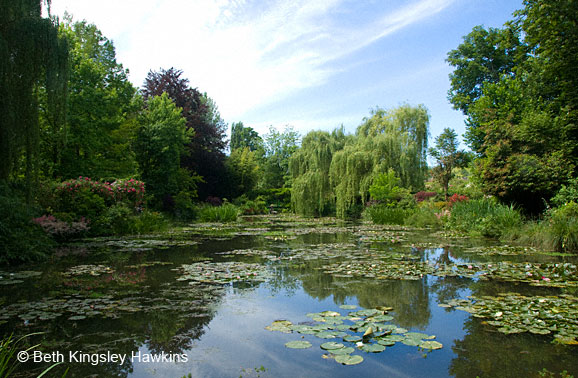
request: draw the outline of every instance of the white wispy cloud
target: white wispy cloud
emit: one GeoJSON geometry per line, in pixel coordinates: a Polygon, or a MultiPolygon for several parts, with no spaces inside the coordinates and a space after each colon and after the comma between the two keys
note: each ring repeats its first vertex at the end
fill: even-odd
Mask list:
{"type": "Polygon", "coordinates": [[[130,69],[132,82],[139,87],[148,71],[173,67],[182,69],[193,85],[206,92],[215,99],[226,121],[240,120],[248,110],[279,100],[301,89],[321,85],[347,66],[335,64],[341,59],[403,28],[416,23],[445,9],[455,0],[417,0],[394,9],[380,9],[376,6],[376,12],[362,19],[350,9],[351,3],[344,0],[274,0],[268,1],[246,0],[102,0],[98,2],[86,0],[62,0],[53,2],[52,13],[61,14],[66,10],[78,19],[85,19],[96,24],[108,38],[113,39],[117,48],[118,60],[130,69]],[[350,22],[342,22],[345,16],[350,22]]]}

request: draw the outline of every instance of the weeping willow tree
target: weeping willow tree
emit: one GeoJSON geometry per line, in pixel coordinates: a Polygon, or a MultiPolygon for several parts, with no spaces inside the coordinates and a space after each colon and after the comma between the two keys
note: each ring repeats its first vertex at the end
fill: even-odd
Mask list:
{"type": "Polygon", "coordinates": [[[46,97],[46,103],[55,125],[62,125],[65,107],[68,58],[68,49],[66,41],[58,36],[57,27],[53,21],[42,17],[42,4],[50,5],[50,0],[0,0],[0,161],[0,180],[8,180],[21,173],[25,174],[27,187],[31,188],[31,180],[35,173],[38,157],[39,139],[38,104],[39,93],[46,97]]]}
{"type": "Polygon", "coordinates": [[[330,166],[330,182],[336,196],[336,212],[338,217],[344,218],[346,214],[354,205],[365,202],[369,197],[369,188],[377,175],[387,172],[389,168],[393,169],[401,180],[402,186],[415,190],[420,189],[424,184],[427,167],[427,145],[429,118],[427,109],[422,105],[415,107],[404,105],[389,111],[380,108],[373,110],[370,118],[365,118],[363,124],[358,127],[354,142],[347,145],[342,150],[335,153],[330,166]]]}
{"type": "Polygon", "coordinates": [[[329,172],[334,154],[344,147],[346,139],[343,128],[339,128],[330,133],[322,131],[311,131],[303,139],[301,148],[292,155],[289,161],[289,169],[293,179],[291,195],[292,204],[296,212],[304,215],[315,216],[322,215],[335,204],[335,197],[329,177],[329,172]]]}

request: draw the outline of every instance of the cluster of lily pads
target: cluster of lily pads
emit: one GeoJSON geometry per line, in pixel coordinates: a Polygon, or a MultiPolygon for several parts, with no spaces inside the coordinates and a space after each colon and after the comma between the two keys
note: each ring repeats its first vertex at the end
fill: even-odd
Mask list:
{"type": "Polygon", "coordinates": [[[99,276],[103,274],[109,274],[114,273],[113,269],[107,266],[101,265],[77,265],[79,266],[74,266],[68,269],[66,272],[62,273],[62,275],[67,277],[84,275],[99,276]]]}
{"type": "Polygon", "coordinates": [[[90,248],[113,248],[117,251],[127,251],[131,252],[148,251],[156,249],[167,249],[173,247],[186,246],[190,246],[198,244],[198,242],[189,238],[181,237],[175,237],[177,236],[168,234],[164,237],[151,235],[148,237],[130,237],[115,238],[107,237],[90,239],[90,242],[77,243],[73,244],[79,247],[90,248]]]}
{"type": "Polygon", "coordinates": [[[190,281],[190,284],[197,284],[201,283],[212,284],[224,284],[238,282],[265,282],[272,276],[266,266],[259,264],[255,264],[239,262],[224,262],[212,263],[200,262],[192,264],[184,264],[176,270],[181,272],[182,275],[176,280],[181,281],[190,281]]]}
{"type": "Polygon", "coordinates": [[[381,279],[400,280],[417,280],[428,274],[433,274],[437,269],[427,264],[419,262],[399,260],[393,259],[394,260],[376,261],[350,261],[342,263],[338,263],[327,265],[321,268],[326,272],[338,277],[364,277],[381,279]]]}
{"type": "MultiPolygon", "coordinates": [[[[356,350],[368,353],[380,353],[399,342],[409,346],[416,346],[424,350],[442,349],[443,345],[435,340],[435,336],[417,332],[411,332],[394,324],[388,324],[395,318],[387,313],[393,309],[389,307],[379,307],[374,309],[363,309],[350,312],[345,316],[335,311],[328,311],[306,314],[314,321],[300,324],[294,324],[287,320],[277,320],[265,328],[268,330],[286,333],[298,333],[304,335],[311,335],[321,339],[341,339],[341,342],[335,341],[328,341],[321,344],[320,348],[326,351],[324,358],[333,358],[339,363],[346,365],[354,365],[363,362],[363,356],[353,354],[356,350]]],[[[312,342],[305,340],[288,341],[284,346],[294,349],[303,349],[312,347],[312,342]]],[[[358,307],[354,305],[342,305],[341,308],[345,310],[353,310],[358,307]]]]}
{"type": "Polygon", "coordinates": [[[471,313],[475,317],[487,319],[484,323],[496,327],[498,331],[507,334],[530,332],[530,333],[542,335],[554,334],[554,341],[563,344],[578,345],[578,298],[569,295],[553,296],[535,296],[529,297],[514,293],[502,293],[497,296],[468,297],[471,299],[454,299],[438,306],[449,308],[453,308],[471,313]]]}
{"type": "Polygon", "coordinates": [[[402,255],[397,258],[381,260],[352,261],[325,265],[322,269],[326,272],[337,276],[346,277],[362,276],[372,278],[397,280],[416,280],[426,275],[445,276],[458,276],[474,278],[485,280],[493,280],[517,282],[525,282],[534,286],[563,287],[578,287],[578,270],[576,265],[571,263],[532,263],[528,262],[520,263],[510,262],[455,264],[447,264],[433,265],[428,262],[413,261],[411,256],[406,257],[402,255]]]}
{"type": "Polygon", "coordinates": [[[25,279],[27,279],[39,276],[43,273],[35,271],[23,271],[8,273],[9,272],[0,271],[0,285],[11,285],[16,284],[23,283],[25,279]]]}
{"type": "Polygon", "coordinates": [[[140,312],[147,313],[154,313],[160,311],[169,311],[179,317],[195,317],[213,312],[212,304],[223,295],[222,288],[214,286],[205,286],[176,291],[171,289],[162,290],[157,297],[135,295],[123,298],[118,298],[112,295],[102,295],[96,298],[83,296],[79,294],[62,296],[58,298],[45,298],[39,301],[17,302],[3,307],[0,316],[0,322],[16,319],[28,324],[40,321],[49,321],[55,319],[66,319],[72,321],[78,321],[93,317],[108,318],[117,318],[121,315],[140,312]]]}
{"type": "Polygon", "coordinates": [[[535,248],[531,247],[517,246],[502,245],[500,246],[472,247],[464,249],[463,250],[464,253],[474,254],[480,256],[525,256],[531,254],[538,254],[542,253],[535,248]]]}

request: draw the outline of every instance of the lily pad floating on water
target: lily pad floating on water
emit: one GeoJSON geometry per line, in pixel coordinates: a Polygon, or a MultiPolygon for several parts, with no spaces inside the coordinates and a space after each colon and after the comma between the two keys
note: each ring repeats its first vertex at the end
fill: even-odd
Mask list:
{"type": "Polygon", "coordinates": [[[304,341],[298,340],[300,341],[291,341],[286,343],[285,345],[287,348],[296,349],[304,349],[309,348],[313,345],[308,341],[304,341]]]}
{"type": "Polygon", "coordinates": [[[450,307],[469,312],[476,317],[489,319],[482,323],[498,328],[499,333],[510,334],[528,332],[543,335],[554,333],[554,342],[557,342],[557,338],[568,338],[574,340],[578,343],[578,298],[569,295],[551,296],[546,297],[540,296],[527,297],[516,293],[505,293],[495,297],[491,296],[473,297],[469,300],[452,300],[445,303],[450,307]]]}
{"type": "Polygon", "coordinates": [[[270,331],[277,331],[285,333],[291,333],[293,329],[292,328],[292,324],[290,321],[284,320],[276,320],[270,325],[264,328],[270,331]]]}
{"type": "MultiPolygon", "coordinates": [[[[287,320],[278,320],[266,328],[272,330],[290,330],[305,334],[311,334],[321,339],[342,338],[344,342],[354,343],[357,348],[367,353],[381,353],[389,346],[394,346],[396,342],[401,342],[407,345],[418,347],[429,350],[442,349],[442,343],[431,341],[435,336],[417,332],[410,332],[393,324],[377,323],[373,322],[377,316],[380,321],[386,321],[381,317],[385,311],[393,310],[389,307],[387,310],[371,309],[363,309],[350,314],[347,319],[337,312],[327,311],[317,313],[306,314],[319,324],[307,325],[303,324],[294,325],[287,320]],[[336,325],[327,320],[342,319],[350,324],[336,325]],[[337,330],[335,328],[357,333],[353,334],[337,330]],[[402,334],[389,334],[394,331],[402,334]]],[[[327,350],[330,354],[325,354],[322,358],[330,358],[335,357],[336,361],[347,365],[361,363],[364,359],[360,356],[349,356],[356,349],[335,341],[321,343],[321,349],[327,350]]]]}
{"type": "Polygon", "coordinates": [[[384,346],[380,344],[364,344],[361,348],[363,351],[371,353],[378,353],[382,352],[386,349],[385,346],[384,346]]]}
{"type": "Polygon", "coordinates": [[[362,356],[356,355],[351,355],[345,354],[347,355],[339,355],[335,357],[336,362],[340,363],[344,365],[355,365],[360,364],[364,360],[362,356]]]}
{"type": "Polygon", "coordinates": [[[239,262],[229,262],[211,263],[201,262],[192,264],[184,264],[177,270],[183,273],[177,280],[182,281],[192,281],[192,283],[224,284],[234,282],[245,282],[249,281],[264,282],[272,275],[263,264],[254,264],[239,262]]]}
{"type": "Polygon", "coordinates": [[[75,276],[84,275],[99,276],[103,274],[110,274],[115,272],[112,268],[102,265],[79,265],[70,268],[62,274],[65,276],[75,276]]]}
{"type": "Polygon", "coordinates": [[[341,309],[348,310],[353,310],[357,308],[357,306],[355,305],[343,305],[339,306],[341,309]]]}
{"type": "Polygon", "coordinates": [[[362,337],[355,335],[348,335],[343,337],[343,340],[349,342],[357,342],[362,340],[362,337]]]}
{"type": "Polygon", "coordinates": [[[427,340],[429,341],[424,341],[422,342],[418,345],[420,348],[432,350],[440,349],[444,346],[442,344],[436,341],[427,340]]]}
{"type": "Polygon", "coordinates": [[[338,355],[344,355],[353,353],[356,350],[352,347],[344,347],[344,348],[329,350],[329,352],[333,355],[337,356],[338,355]]]}
{"type": "Polygon", "coordinates": [[[328,342],[321,344],[320,348],[327,350],[333,350],[338,349],[345,348],[345,345],[341,343],[333,342],[328,342]]]}

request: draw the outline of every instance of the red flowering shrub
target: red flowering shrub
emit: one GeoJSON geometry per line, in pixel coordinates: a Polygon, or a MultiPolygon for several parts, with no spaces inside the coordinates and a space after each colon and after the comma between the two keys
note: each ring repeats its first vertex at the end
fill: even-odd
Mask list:
{"type": "Polygon", "coordinates": [[[448,203],[449,207],[452,207],[455,203],[460,202],[468,201],[469,199],[468,197],[464,195],[454,194],[448,199],[448,203]]]}

